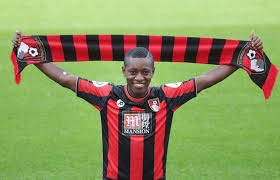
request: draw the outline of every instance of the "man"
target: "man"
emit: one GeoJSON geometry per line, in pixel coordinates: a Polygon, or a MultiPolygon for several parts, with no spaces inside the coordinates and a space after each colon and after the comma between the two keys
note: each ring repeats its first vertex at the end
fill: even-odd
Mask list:
{"type": "MultiPolygon", "coordinates": [[[[36,64],[35,66],[47,76],[62,86],[71,90],[94,106],[100,112],[102,128],[103,154],[103,180],[164,180],[166,172],[166,164],[168,144],[173,114],[180,106],[196,96],[199,92],[216,84],[223,80],[237,70],[237,67],[229,65],[220,65],[200,76],[178,83],[164,85],[157,87],[150,87],[150,83],[155,72],[154,59],[151,53],[146,49],[142,47],[136,47],[127,52],[125,56],[122,71],[127,83],[126,85],[116,85],[105,82],[90,81],[73,75],[52,63],[48,63],[36,64]]],[[[252,33],[249,38],[254,48],[262,49],[262,41],[252,33]]],[[[16,32],[13,42],[14,46],[18,46],[23,32],[16,32]]]]}

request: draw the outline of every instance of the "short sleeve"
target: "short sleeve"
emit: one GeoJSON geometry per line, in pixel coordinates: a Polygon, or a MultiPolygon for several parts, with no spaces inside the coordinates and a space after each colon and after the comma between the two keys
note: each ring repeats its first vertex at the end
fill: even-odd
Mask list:
{"type": "Polygon", "coordinates": [[[172,83],[166,84],[162,86],[161,87],[165,95],[167,103],[169,104],[170,108],[174,111],[179,107],[188,101],[197,96],[197,92],[195,79],[194,78],[187,81],[182,82],[172,83]]]}
{"type": "Polygon", "coordinates": [[[110,93],[112,89],[113,85],[106,82],[90,81],[86,79],[80,78],[78,78],[76,89],[77,96],[85,100],[94,106],[99,110],[100,110],[104,107],[110,93]]]}

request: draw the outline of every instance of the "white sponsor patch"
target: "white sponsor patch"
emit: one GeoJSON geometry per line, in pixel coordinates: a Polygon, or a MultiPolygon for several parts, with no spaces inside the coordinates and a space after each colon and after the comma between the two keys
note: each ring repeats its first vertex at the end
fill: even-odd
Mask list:
{"type": "Polygon", "coordinates": [[[178,82],[176,83],[172,83],[164,84],[167,86],[172,88],[176,88],[180,86],[182,83],[183,82],[178,82]]]}
{"type": "Polygon", "coordinates": [[[151,134],[152,128],[152,113],[138,112],[123,112],[122,117],[122,134],[125,135],[129,136],[134,135],[147,135],[151,134]]]}
{"type": "Polygon", "coordinates": [[[101,87],[106,85],[109,83],[107,82],[102,82],[96,81],[92,81],[93,85],[97,87],[101,87]]]}

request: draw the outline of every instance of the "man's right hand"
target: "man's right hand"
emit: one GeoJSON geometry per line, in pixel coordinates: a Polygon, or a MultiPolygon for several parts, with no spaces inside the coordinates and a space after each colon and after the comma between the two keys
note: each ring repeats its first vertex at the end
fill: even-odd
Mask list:
{"type": "MultiPolygon", "coordinates": [[[[75,92],[76,90],[76,82],[78,78],[77,76],[72,75],[62,68],[57,66],[53,63],[38,63],[40,64],[35,64],[36,67],[48,77],[62,86],[70,89],[75,92]]],[[[12,40],[13,46],[16,47],[20,46],[21,41],[21,37],[25,34],[24,33],[20,31],[16,31],[14,36],[12,40]]]]}
{"type": "Polygon", "coordinates": [[[23,32],[17,30],[14,37],[13,36],[12,42],[14,47],[18,47],[20,44],[21,40],[21,36],[25,35],[23,33],[23,32]]]}

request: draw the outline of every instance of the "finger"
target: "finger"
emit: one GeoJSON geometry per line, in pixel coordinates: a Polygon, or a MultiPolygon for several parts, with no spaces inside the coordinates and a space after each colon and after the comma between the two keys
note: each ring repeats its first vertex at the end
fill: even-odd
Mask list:
{"type": "Polygon", "coordinates": [[[17,47],[18,45],[19,47],[20,43],[16,41],[12,41],[13,46],[17,47]]]}
{"type": "Polygon", "coordinates": [[[17,30],[16,33],[15,37],[14,37],[17,42],[20,42],[21,36],[23,36],[23,33],[22,32],[17,30]]]}
{"type": "Polygon", "coordinates": [[[18,30],[16,30],[16,35],[19,36],[23,36],[23,32],[22,32],[18,30]]]}
{"type": "Polygon", "coordinates": [[[17,30],[16,30],[15,35],[12,41],[13,45],[16,47],[20,45],[21,37],[22,35],[23,37],[23,33],[21,31],[17,30]]]}
{"type": "Polygon", "coordinates": [[[13,45],[16,47],[20,45],[20,40],[18,38],[14,37],[12,41],[13,45]]]}
{"type": "Polygon", "coordinates": [[[254,47],[254,48],[261,49],[263,48],[262,42],[260,38],[257,36],[256,35],[253,41],[254,47]]]}
{"type": "Polygon", "coordinates": [[[18,42],[18,39],[15,37],[17,36],[13,37],[12,42],[18,42]]]}
{"type": "Polygon", "coordinates": [[[19,43],[19,39],[15,37],[14,37],[12,41],[14,43],[19,43]]]}
{"type": "Polygon", "coordinates": [[[263,47],[263,46],[261,41],[258,41],[255,43],[255,47],[258,49],[262,49],[263,47]]]}
{"type": "Polygon", "coordinates": [[[252,41],[254,36],[255,36],[255,34],[253,30],[252,30],[249,36],[249,40],[252,41]]]}
{"type": "Polygon", "coordinates": [[[19,45],[19,43],[17,41],[13,40],[12,39],[12,43],[14,47],[20,46],[19,45]]]}
{"type": "Polygon", "coordinates": [[[258,38],[254,39],[254,43],[257,44],[261,43],[261,39],[257,37],[258,38]]]}
{"type": "Polygon", "coordinates": [[[255,45],[254,41],[256,37],[255,36],[255,32],[253,31],[252,30],[249,37],[249,41],[251,41],[251,46],[254,47],[255,45]]]}
{"type": "Polygon", "coordinates": [[[254,38],[253,36],[252,44],[253,48],[258,49],[262,49],[263,48],[261,39],[257,36],[255,36],[254,38]]]}

